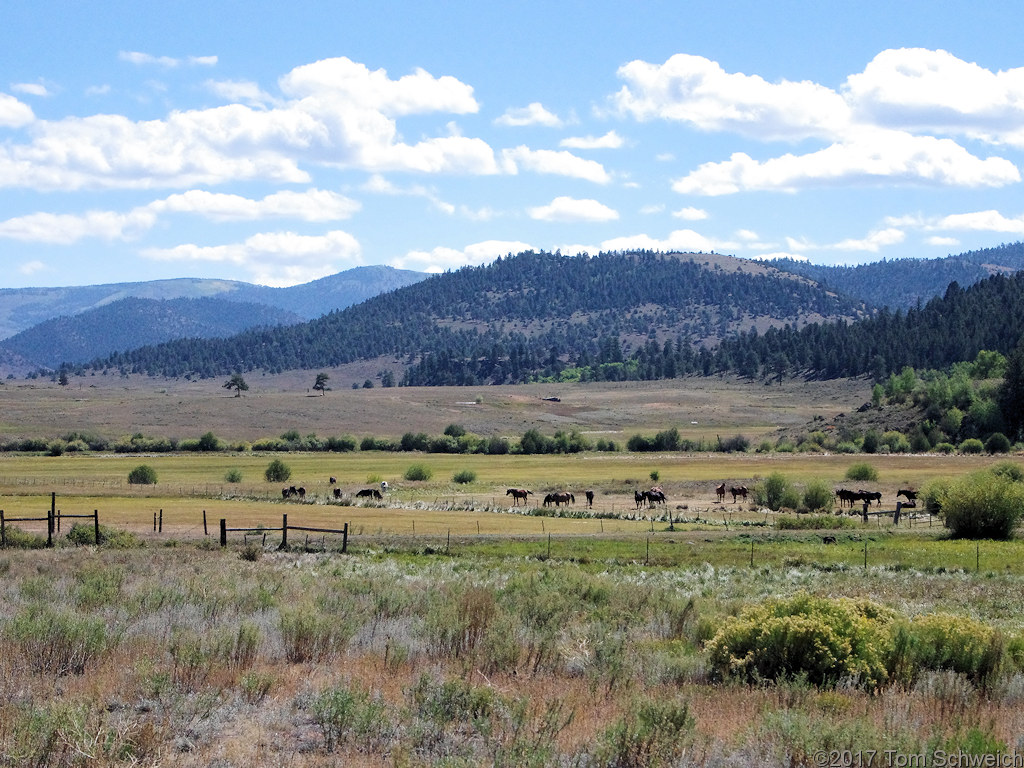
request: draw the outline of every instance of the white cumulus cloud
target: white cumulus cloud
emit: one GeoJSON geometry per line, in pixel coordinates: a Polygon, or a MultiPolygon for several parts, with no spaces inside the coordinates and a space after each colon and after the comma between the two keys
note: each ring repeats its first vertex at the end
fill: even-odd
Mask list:
{"type": "Polygon", "coordinates": [[[139,66],[154,65],[169,68],[176,68],[183,64],[205,66],[213,66],[217,64],[218,56],[190,56],[183,59],[166,56],[157,56],[143,52],[131,51],[121,51],[118,58],[122,61],[139,66]]]}
{"type": "Polygon", "coordinates": [[[559,142],[559,146],[569,149],[617,149],[624,145],[624,140],[616,131],[612,130],[601,136],[597,137],[592,136],[570,137],[563,139],[559,142]]]}
{"type": "Polygon", "coordinates": [[[18,272],[23,275],[30,276],[47,270],[46,266],[42,261],[36,260],[32,260],[19,265],[18,272]]]}
{"type": "Polygon", "coordinates": [[[1024,215],[1013,217],[1007,217],[995,210],[987,210],[975,212],[949,215],[941,218],[934,226],[935,229],[950,230],[964,230],[985,231],[1005,233],[1024,234],[1024,215]]]}
{"type": "Polygon", "coordinates": [[[548,205],[535,207],[528,209],[528,214],[532,219],[545,221],[560,222],[603,222],[615,220],[619,218],[618,212],[593,199],[576,199],[566,196],[558,196],[548,205]]]}
{"type": "Polygon", "coordinates": [[[527,107],[519,108],[510,108],[502,115],[495,119],[495,123],[499,125],[514,127],[537,125],[548,127],[561,127],[564,123],[557,115],[544,108],[540,102],[532,102],[527,107]]]}
{"type": "Polygon", "coordinates": [[[339,230],[316,236],[302,235],[291,232],[274,232],[254,234],[242,242],[216,246],[204,246],[185,244],[166,249],[148,248],[140,252],[144,258],[163,261],[227,263],[248,273],[252,281],[262,285],[285,286],[308,282],[362,264],[360,243],[352,235],[339,230]]]}
{"type": "Polygon", "coordinates": [[[685,207],[672,212],[673,217],[689,221],[698,221],[707,219],[710,216],[706,210],[694,207],[685,207]]]}
{"type": "Polygon", "coordinates": [[[16,98],[7,94],[0,93],[0,127],[19,128],[33,122],[35,119],[34,111],[27,105],[20,101],[16,98]]]}
{"type": "Polygon", "coordinates": [[[937,131],[1002,141],[1022,136],[1024,128],[1024,68],[993,72],[974,63],[961,60],[947,51],[916,48],[882,50],[863,71],[848,78],[842,90],[860,120],[874,124],[915,131],[937,131]]]}
{"type": "Polygon", "coordinates": [[[707,163],[673,183],[673,190],[685,194],[718,195],[754,190],[793,191],[805,187],[881,183],[901,183],[935,186],[996,187],[1020,181],[1020,172],[1013,163],[1000,157],[978,158],[953,141],[929,136],[915,136],[901,131],[869,131],[848,143],[834,144],[824,149],[803,155],[788,154],[764,161],[757,161],[745,153],[734,153],[728,161],[707,163]]]}
{"type": "MultiPolygon", "coordinates": [[[[213,88],[257,106],[232,103],[213,108],[171,112],[165,119],[134,121],[118,114],[35,122],[32,142],[25,144],[10,142],[0,146],[0,186],[46,189],[190,187],[253,179],[282,183],[309,183],[309,166],[317,165],[374,172],[399,170],[425,173],[494,174],[500,172],[492,149],[482,140],[455,135],[427,137],[415,144],[402,143],[394,117],[440,111],[466,113],[478,110],[471,87],[450,76],[436,78],[422,70],[392,81],[383,70],[372,71],[347,59],[331,59],[296,68],[279,80],[283,96],[267,108],[268,98],[250,83],[222,84],[213,88]]],[[[28,122],[32,113],[9,97],[0,104],[0,119],[15,126],[28,122]]],[[[149,61],[143,54],[128,56],[130,60],[149,61]]]]}
{"type": "Polygon", "coordinates": [[[565,151],[541,150],[532,150],[522,145],[515,148],[502,150],[505,172],[516,175],[520,168],[542,174],[559,175],[582,179],[600,184],[607,184],[610,180],[610,175],[599,162],[582,158],[565,151]]]}
{"type": "Polygon", "coordinates": [[[110,211],[90,211],[83,214],[63,214],[37,213],[0,221],[0,238],[39,243],[71,244],[87,238],[122,240],[135,238],[155,225],[160,215],[172,213],[194,214],[212,221],[252,221],[275,218],[282,218],[308,222],[325,222],[347,219],[361,207],[358,202],[337,193],[311,188],[305,192],[285,191],[270,194],[259,200],[234,195],[195,190],[173,195],[135,208],[126,213],[110,211]]]}
{"type": "Polygon", "coordinates": [[[10,219],[0,222],[0,237],[25,242],[69,245],[86,238],[97,238],[109,241],[131,238],[151,228],[156,218],[155,214],[144,209],[136,209],[127,213],[119,213],[111,211],[92,211],[81,215],[42,213],[36,213],[10,219]]]}
{"type": "Polygon", "coordinates": [[[722,244],[707,237],[693,230],[686,229],[672,231],[666,238],[658,238],[645,234],[639,234],[614,238],[603,241],[598,250],[608,251],[652,250],[666,252],[709,252],[719,250],[722,244]]]}
{"type": "Polygon", "coordinates": [[[729,131],[761,140],[798,140],[811,137],[832,138],[842,133],[850,121],[850,109],[842,97],[830,88],[808,81],[770,83],[759,76],[727,72],[717,63],[700,56],[677,53],[661,65],[637,60],[622,66],[617,75],[627,83],[612,99],[617,112],[642,121],[661,119],[687,123],[703,131],[729,131]]]}
{"type": "Polygon", "coordinates": [[[325,104],[329,102],[347,107],[374,111],[389,116],[446,112],[458,114],[476,113],[479,107],[473,95],[473,88],[451,76],[435,77],[419,67],[411,74],[392,81],[384,69],[373,70],[346,57],[337,57],[299,66],[280,78],[279,85],[284,95],[301,100],[311,99],[325,104]]]}
{"type": "Polygon", "coordinates": [[[12,84],[11,90],[15,92],[38,97],[46,97],[50,96],[50,92],[45,84],[41,82],[35,83],[22,83],[12,84]]]}
{"type": "Polygon", "coordinates": [[[436,247],[429,251],[417,250],[411,251],[403,256],[390,260],[388,264],[396,268],[438,273],[467,266],[475,266],[488,263],[501,256],[532,250],[532,246],[524,242],[490,240],[469,245],[460,250],[446,247],[436,247]]]}

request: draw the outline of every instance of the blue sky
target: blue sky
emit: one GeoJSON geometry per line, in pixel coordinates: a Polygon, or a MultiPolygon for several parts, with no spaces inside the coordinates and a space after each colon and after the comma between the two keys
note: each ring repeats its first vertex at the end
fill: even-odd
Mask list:
{"type": "Polygon", "coordinates": [[[182,277],[226,278],[279,286],[304,282],[360,265],[383,264],[423,271],[452,269],[528,248],[574,252],[631,249],[714,251],[750,258],[792,256],[826,264],[944,255],[1020,240],[1024,231],[1024,54],[1020,5],[1004,2],[516,2],[171,2],[160,4],[38,2],[5,4],[0,41],[0,288],[88,284],[182,277]]]}

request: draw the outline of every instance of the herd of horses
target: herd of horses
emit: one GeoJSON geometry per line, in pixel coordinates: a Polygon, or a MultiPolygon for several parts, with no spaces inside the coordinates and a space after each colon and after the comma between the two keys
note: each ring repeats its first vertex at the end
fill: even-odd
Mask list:
{"type": "MultiPolygon", "coordinates": [[[[742,486],[732,486],[727,489],[733,495],[733,503],[736,503],[738,498],[747,499],[748,491],[746,486],[740,485],[742,486]]],[[[725,482],[716,487],[716,491],[719,502],[724,502],[727,490],[725,482]]]]}
{"type": "MultiPolygon", "coordinates": [[[[383,499],[382,491],[385,492],[389,489],[389,484],[385,481],[380,482],[380,491],[376,488],[365,488],[358,491],[354,494],[357,498],[370,498],[378,500],[383,499]]],[[[305,487],[287,486],[282,489],[282,498],[286,500],[291,498],[295,498],[299,500],[304,500],[306,495],[305,487]]],[[[334,501],[343,499],[343,493],[341,488],[336,487],[337,477],[330,476],[329,481],[334,501]]]]}
{"type": "MultiPolygon", "coordinates": [[[[575,504],[575,496],[570,492],[562,491],[553,493],[546,494],[543,501],[543,506],[547,507],[553,505],[557,507],[562,505],[575,504]]],[[[516,488],[509,488],[506,492],[506,496],[511,496],[513,500],[513,506],[518,506],[520,502],[527,506],[529,499],[529,495],[533,495],[532,491],[526,489],[516,488]]],[[[585,490],[585,495],[587,507],[593,507],[594,490],[585,490]]]]}
{"type": "MultiPolygon", "coordinates": [[[[862,503],[869,506],[873,502],[881,505],[882,496],[881,492],[873,492],[860,489],[856,491],[841,488],[836,490],[835,494],[840,503],[840,507],[849,506],[852,508],[855,503],[862,503]]],[[[917,497],[917,491],[910,489],[900,489],[896,494],[897,500],[901,495],[907,499],[903,506],[915,506],[917,497]]]]}
{"type": "MultiPolygon", "coordinates": [[[[635,491],[634,496],[637,510],[645,503],[650,507],[660,504],[666,504],[667,498],[662,487],[655,487],[646,491],[635,491]]],[[[562,505],[575,504],[575,496],[571,492],[563,491],[546,494],[543,500],[543,507],[553,506],[558,507],[562,505]]],[[[521,502],[526,506],[529,501],[528,497],[534,493],[530,490],[519,488],[508,488],[505,495],[513,498],[513,506],[518,506],[521,502]]],[[[594,491],[589,489],[585,491],[586,504],[588,508],[593,508],[594,491]]]]}
{"type": "Polygon", "coordinates": [[[644,491],[634,491],[634,500],[638,511],[646,502],[647,508],[652,508],[659,504],[666,504],[667,498],[663,490],[659,485],[648,490],[644,491]]]}
{"type": "MultiPolygon", "coordinates": [[[[852,509],[854,503],[864,503],[865,509],[873,502],[881,506],[882,492],[840,488],[835,491],[840,507],[848,506],[852,509]]],[[[662,487],[656,486],[644,491],[634,490],[634,500],[637,510],[646,505],[649,509],[668,502],[662,487]]],[[[731,493],[735,504],[740,498],[747,500],[748,489],[745,485],[729,486],[724,482],[715,487],[718,503],[724,503],[727,493],[731,493]]],[[[543,501],[543,507],[576,504],[575,495],[567,490],[545,494],[543,501]]],[[[520,488],[507,488],[506,496],[512,496],[513,506],[528,505],[532,491],[520,488]]],[[[389,489],[387,481],[382,481],[379,488],[364,488],[353,494],[358,498],[383,499],[382,491],[386,493],[389,489]]],[[[282,489],[282,497],[286,500],[292,498],[304,500],[307,492],[304,487],[288,486],[282,489]]],[[[896,495],[897,499],[902,496],[907,500],[901,506],[910,507],[916,506],[917,491],[910,489],[900,489],[896,495]]],[[[338,480],[331,476],[329,480],[335,500],[342,500],[342,490],[335,486],[338,480]]],[[[587,508],[593,508],[594,490],[584,491],[587,508]]]]}

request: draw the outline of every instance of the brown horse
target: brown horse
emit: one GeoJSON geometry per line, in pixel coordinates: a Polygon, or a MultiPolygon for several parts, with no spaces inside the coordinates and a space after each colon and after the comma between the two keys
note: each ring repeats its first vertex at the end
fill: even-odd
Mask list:
{"type": "Polygon", "coordinates": [[[585,493],[586,498],[588,507],[592,508],[593,504],[594,496],[594,490],[586,490],[585,493]]]}
{"type": "Polygon", "coordinates": [[[508,488],[506,494],[507,496],[511,495],[513,498],[514,506],[518,506],[520,499],[525,504],[528,502],[528,497],[532,492],[526,489],[508,488]]]}
{"type": "Polygon", "coordinates": [[[723,482],[722,484],[716,487],[716,491],[719,503],[724,502],[726,493],[726,484],[723,482]]]}
{"type": "Polygon", "coordinates": [[[736,503],[738,497],[742,497],[745,501],[747,498],[748,490],[746,486],[740,486],[736,487],[730,487],[730,491],[733,497],[733,503],[736,503]]]}
{"type": "Polygon", "coordinates": [[[896,493],[897,499],[900,495],[905,496],[908,501],[914,501],[917,499],[918,493],[916,490],[906,489],[901,489],[896,493]]]}

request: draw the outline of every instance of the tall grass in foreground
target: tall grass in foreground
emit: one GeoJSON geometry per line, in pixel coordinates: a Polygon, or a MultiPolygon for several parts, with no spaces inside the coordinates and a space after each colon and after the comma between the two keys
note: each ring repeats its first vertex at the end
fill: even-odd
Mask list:
{"type": "MultiPolygon", "coordinates": [[[[265,764],[337,765],[677,766],[767,765],[810,759],[817,749],[905,749],[909,753],[956,747],[983,753],[1015,741],[1024,689],[1019,619],[1024,612],[1023,576],[1005,571],[826,569],[795,563],[741,565],[749,538],[707,542],[698,537],[676,545],[701,550],[701,560],[682,567],[647,566],[640,560],[578,560],[368,551],[352,555],[265,552],[257,561],[241,560],[237,548],[220,551],[187,546],[6,552],[0,591],[0,671],[7,696],[0,699],[0,764],[242,766],[265,764]],[[789,666],[756,666],[738,677],[725,654],[745,659],[744,642],[789,666]],[[820,638],[823,657],[799,656],[789,644],[797,637],[820,638]],[[851,649],[847,666],[830,665],[845,640],[851,649]],[[895,586],[913,582],[912,602],[895,586]]],[[[962,542],[932,542],[953,556],[962,542]]]]}

